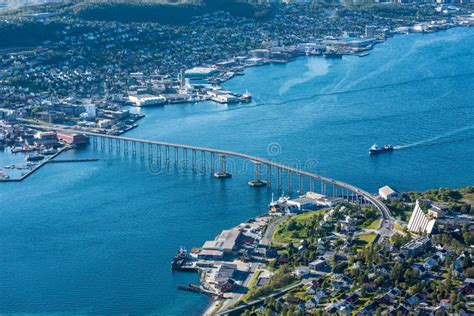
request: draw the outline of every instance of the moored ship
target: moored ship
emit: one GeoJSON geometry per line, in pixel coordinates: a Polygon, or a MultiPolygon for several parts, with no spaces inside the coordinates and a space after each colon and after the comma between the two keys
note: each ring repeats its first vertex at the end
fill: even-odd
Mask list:
{"type": "Polygon", "coordinates": [[[240,97],[240,101],[246,103],[251,102],[252,100],[252,95],[247,91],[240,97]]]}
{"type": "Polygon", "coordinates": [[[322,55],[326,58],[338,58],[338,59],[342,58],[343,54],[340,53],[335,51],[330,51],[325,53],[322,55]]]}
{"type": "Polygon", "coordinates": [[[376,143],[369,148],[369,153],[370,155],[375,154],[377,154],[385,152],[390,152],[394,150],[394,147],[391,145],[378,146],[376,143]]]}
{"type": "Polygon", "coordinates": [[[25,160],[28,161],[39,161],[43,159],[44,157],[43,155],[35,154],[31,155],[29,155],[25,157],[25,160]]]}
{"type": "Polygon", "coordinates": [[[173,258],[171,262],[172,271],[173,270],[179,270],[185,263],[188,256],[187,250],[183,247],[179,247],[181,248],[179,250],[173,258]]]}

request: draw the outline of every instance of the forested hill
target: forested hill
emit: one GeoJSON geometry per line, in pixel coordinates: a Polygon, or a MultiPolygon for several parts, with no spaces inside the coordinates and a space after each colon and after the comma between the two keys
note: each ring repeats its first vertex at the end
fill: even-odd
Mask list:
{"type": "MultiPolygon", "coordinates": [[[[26,6],[0,13],[0,49],[21,46],[35,46],[47,41],[56,41],[61,39],[62,33],[66,27],[75,26],[79,21],[102,22],[115,21],[125,23],[133,22],[144,23],[154,23],[174,25],[181,25],[186,24],[194,18],[218,11],[224,11],[238,17],[259,18],[266,16],[269,7],[250,4],[247,0],[110,0],[67,0],[59,2],[52,2],[40,5],[26,6]],[[36,18],[37,14],[42,14],[46,12],[52,16],[45,20],[36,18]]],[[[80,23],[80,28],[74,27],[74,32],[80,33],[89,31],[87,24],[80,23]]]]}
{"type": "Polygon", "coordinates": [[[79,3],[72,7],[73,13],[81,18],[89,20],[98,20],[128,22],[156,22],[166,24],[178,24],[187,23],[192,17],[216,11],[225,11],[236,16],[242,16],[251,18],[265,15],[266,11],[264,7],[253,5],[247,2],[231,0],[213,0],[193,1],[170,3],[170,2],[134,0],[118,0],[114,1],[84,1],[79,3]]]}

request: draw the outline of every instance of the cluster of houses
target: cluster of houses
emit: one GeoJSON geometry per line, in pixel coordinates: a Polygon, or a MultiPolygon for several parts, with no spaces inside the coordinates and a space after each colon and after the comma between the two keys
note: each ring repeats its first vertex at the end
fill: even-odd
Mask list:
{"type": "MultiPolygon", "coordinates": [[[[413,22],[387,19],[353,10],[346,10],[342,16],[335,11],[328,20],[328,11],[318,10],[308,14],[311,9],[310,3],[291,3],[283,5],[274,5],[272,18],[258,21],[253,19],[235,16],[225,12],[217,12],[194,18],[191,22],[180,26],[179,31],[172,25],[152,23],[121,23],[113,21],[90,21],[82,19],[71,12],[36,12],[18,16],[12,15],[0,20],[0,26],[33,22],[48,25],[54,25],[58,28],[54,37],[41,43],[36,49],[0,55],[0,107],[20,108],[25,105],[35,106],[55,96],[98,100],[105,104],[128,102],[127,92],[134,83],[134,75],[141,72],[148,76],[164,74],[176,77],[182,70],[187,78],[207,77],[217,83],[239,73],[234,65],[250,66],[268,62],[285,62],[299,55],[336,50],[343,52],[355,52],[372,47],[374,38],[382,38],[393,33],[396,27],[413,26],[413,22]]],[[[452,23],[450,13],[441,15],[446,24],[452,23]]],[[[170,93],[166,100],[178,100],[184,97],[170,93]]]]}
{"type": "MultiPolygon", "coordinates": [[[[425,291],[409,295],[406,291],[394,285],[390,286],[386,284],[382,286],[377,285],[374,280],[380,277],[390,279],[394,263],[387,260],[385,263],[372,263],[368,277],[369,281],[364,283],[362,287],[354,287],[354,280],[348,275],[335,272],[331,273],[331,259],[333,265],[348,259],[346,254],[332,252],[320,257],[306,266],[298,266],[294,268],[294,274],[299,278],[311,277],[312,281],[308,282],[302,289],[306,292],[302,300],[301,295],[295,296],[291,292],[276,301],[282,307],[294,305],[296,312],[309,312],[317,308],[327,313],[366,315],[374,315],[378,309],[386,315],[407,314],[412,312],[433,315],[438,311],[446,313],[452,310],[454,302],[448,297],[440,299],[429,297],[425,291]],[[365,293],[369,293],[372,298],[368,302],[365,293]]],[[[453,277],[463,280],[455,285],[456,291],[468,297],[474,293],[474,279],[463,277],[462,263],[465,257],[473,255],[465,252],[458,256],[452,248],[440,245],[432,246],[429,238],[421,237],[409,242],[398,252],[389,245],[386,245],[394,256],[395,262],[400,261],[405,262],[410,258],[414,258],[414,262],[410,268],[417,273],[422,282],[428,284],[436,280],[441,280],[448,270],[444,265],[448,257],[454,258],[453,271],[453,277]]],[[[361,268],[361,263],[356,259],[350,268],[355,269],[361,268]]],[[[469,315],[469,309],[459,311],[461,315],[469,315]]],[[[263,312],[264,305],[260,308],[263,312]]]]}

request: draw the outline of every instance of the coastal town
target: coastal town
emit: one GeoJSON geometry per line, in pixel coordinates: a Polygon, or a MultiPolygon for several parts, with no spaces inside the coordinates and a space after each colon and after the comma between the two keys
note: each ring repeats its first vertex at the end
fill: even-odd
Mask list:
{"type": "MultiPolygon", "coordinates": [[[[457,26],[470,26],[474,24],[474,17],[467,7],[444,4],[421,5],[416,20],[409,13],[406,19],[391,18],[389,14],[374,15],[346,7],[322,7],[307,3],[275,4],[275,19],[258,20],[232,15],[227,12],[218,11],[192,20],[176,29],[174,25],[151,23],[131,23],[91,21],[79,18],[55,5],[33,7],[0,16],[0,30],[33,24],[41,27],[61,25],[54,40],[46,40],[30,48],[10,48],[0,51],[0,149],[12,154],[31,151],[27,125],[62,127],[74,130],[115,135],[119,135],[136,127],[144,116],[137,108],[209,101],[228,105],[252,102],[251,86],[245,91],[229,91],[220,85],[235,76],[243,75],[246,67],[286,63],[302,56],[319,56],[323,58],[341,58],[345,55],[367,56],[373,47],[393,35],[414,32],[429,33],[457,26]],[[421,12],[424,20],[420,21],[421,12]]],[[[14,176],[3,170],[2,180],[14,176]]],[[[21,165],[19,169],[35,167],[21,165]]]]}
{"type": "Polygon", "coordinates": [[[201,284],[179,285],[179,289],[211,295],[213,302],[205,314],[230,315],[318,315],[322,314],[365,315],[447,314],[468,315],[474,311],[474,271],[472,246],[474,234],[473,217],[474,187],[457,190],[441,189],[420,193],[401,193],[386,185],[377,195],[389,205],[394,214],[398,214],[392,234],[388,240],[380,239],[381,215],[370,206],[349,202],[341,197],[327,196],[311,192],[293,199],[285,196],[270,202],[268,213],[221,232],[214,240],[207,241],[200,247],[193,248],[189,254],[182,248],[172,260],[172,270],[200,272],[201,284]]]}
{"type": "MultiPolygon", "coordinates": [[[[246,183],[251,190],[273,196],[267,208],[250,214],[260,214],[219,232],[215,237],[192,240],[193,248],[180,247],[169,260],[170,266],[156,266],[157,257],[164,254],[154,238],[142,244],[153,247],[133,255],[152,258],[154,273],[146,282],[160,284],[163,271],[176,277],[172,281],[180,295],[209,297],[208,315],[474,315],[474,187],[433,189],[425,192],[402,191],[386,184],[373,194],[359,188],[372,186],[375,182],[358,186],[324,177],[325,169],[321,173],[281,163],[266,149],[271,158],[252,156],[230,147],[210,148],[214,143],[180,145],[164,139],[144,139],[140,136],[127,137],[127,131],[138,131],[150,108],[175,109],[183,104],[194,104],[197,110],[204,103],[231,109],[237,106],[260,105],[251,85],[237,92],[225,83],[246,73],[250,67],[287,64],[300,58],[319,58],[336,62],[348,60],[366,61],[376,46],[395,36],[441,32],[449,29],[474,26],[474,7],[470,1],[442,0],[421,2],[409,0],[363,3],[351,0],[328,3],[320,1],[242,1],[256,11],[239,15],[231,10],[196,9],[199,14],[176,14],[166,21],[134,19],[134,13],[155,9],[156,3],[139,4],[122,0],[115,2],[61,1],[2,10],[9,4],[0,1],[0,72],[0,184],[13,188],[45,165],[66,162],[94,162],[99,158],[74,157],[74,152],[90,147],[111,152],[120,157],[139,156],[149,164],[138,171],[149,176],[163,165],[178,173],[184,169],[194,176],[201,172],[222,185],[236,178],[225,166],[233,158],[243,159],[255,177],[246,183]],[[180,277],[186,273],[199,276],[191,283],[180,277]],[[315,188],[315,181],[320,181],[321,191],[315,188]],[[288,186],[287,195],[282,191],[283,183],[288,186]],[[113,11],[121,18],[109,18],[113,11]],[[69,159],[60,159],[69,150],[69,159]]],[[[123,264],[117,270],[125,274],[132,246],[122,249],[92,229],[94,237],[74,236],[78,240],[85,239],[88,247],[99,243],[102,248],[93,254],[117,247],[123,264]]],[[[130,232],[125,224],[110,228],[110,235],[141,242],[147,238],[133,217],[127,217],[121,214],[135,230],[130,232]]],[[[375,144],[368,149],[371,162],[390,154],[401,146],[375,144]]],[[[170,214],[181,188],[176,188],[167,204],[132,205],[126,210],[161,208],[170,214]]],[[[96,211],[94,204],[78,207],[79,211],[97,212],[97,218],[105,218],[106,226],[117,211],[99,215],[99,209],[113,203],[104,197],[96,211]]],[[[69,184],[72,193],[107,196],[106,192],[77,190],[69,184]]],[[[90,306],[74,306],[74,313],[89,312],[102,314],[90,306]]],[[[142,199],[144,181],[134,190],[133,201],[142,199]]],[[[167,288],[150,300],[168,299],[172,289],[167,288]]],[[[185,10],[195,10],[196,1],[184,1],[185,10]]],[[[105,187],[116,175],[108,175],[100,185],[105,187]]],[[[134,314],[161,314],[151,308],[134,314]]],[[[158,201],[162,193],[157,190],[149,194],[158,201]]],[[[72,221],[71,226],[91,228],[93,223],[80,225],[72,221]]],[[[181,2],[168,1],[171,8],[180,7],[181,2]]],[[[95,263],[71,271],[89,270],[95,263]]],[[[182,237],[177,232],[170,248],[182,237]]],[[[136,279],[139,272],[127,279],[130,284],[136,279]]],[[[49,244],[39,257],[51,252],[49,244]]],[[[197,189],[194,203],[201,203],[197,189]]],[[[58,196],[56,191],[47,197],[53,200],[58,196]]],[[[93,183],[98,171],[86,181],[93,183]]],[[[198,206],[200,212],[207,208],[205,203],[198,206]]],[[[159,219],[168,224],[169,216],[159,219]]],[[[70,209],[69,200],[61,200],[70,209]]],[[[103,260],[118,259],[112,255],[103,260]]],[[[68,231],[60,226],[55,231],[68,231]]],[[[41,196],[29,202],[35,204],[41,196]]]]}

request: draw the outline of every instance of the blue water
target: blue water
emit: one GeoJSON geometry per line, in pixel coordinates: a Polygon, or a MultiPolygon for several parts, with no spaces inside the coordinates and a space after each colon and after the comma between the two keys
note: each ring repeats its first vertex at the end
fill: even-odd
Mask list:
{"type": "MultiPolygon", "coordinates": [[[[293,63],[246,69],[246,75],[224,84],[229,89],[242,92],[248,89],[255,97],[252,104],[226,106],[207,103],[169,106],[143,110],[146,117],[129,136],[229,149],[297,164],[324,175],[343,180],[372,191],[387,183],[401,190],[422,190],[439,186],[458,187],[474,184],[474,107],[474,29],[453,29],[442,33],[395,37],[378,46],[366,57],[345,57],[341,60],[328,60],[320,58],[301,58],[293,63]],[[374,142],[399,146],[393,153],[370,158],[366,151],[374,142]]],[[[263,212],[270,198],[271,189],[255,190],[248,187],[249,171],[240,172],[227,181],[220,181],[188,172],[160,171],[140,159],[88,148],[65,153],[64,157],[98,157],[98,162],[48,165],[22,183],[0,184],[0,313],[113,314],[120,313],[170,315],[198,314],[209,304],[206,297],[176,291],[176,285],[198,280],[194,274],[171,274],[169,260],[181,244],[188,247],[198,246],[224,229],[263,212]]],[[[6,159],[5,154],[0,154],[0,166],[6,159]]]]}

